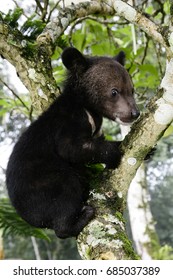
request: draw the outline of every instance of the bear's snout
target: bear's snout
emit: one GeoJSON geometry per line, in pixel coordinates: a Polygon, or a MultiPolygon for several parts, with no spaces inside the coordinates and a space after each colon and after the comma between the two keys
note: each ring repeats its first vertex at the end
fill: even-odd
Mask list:
{"type": "Polygon", "coordinates": [[[136,120],[140,115],[140,112],[137,108],[136,110],[132,110],[131,115],[132,119],[136,120]]]}
{"type": "Polygon", "coordinates": [[[138,109],[136,107],[134,110],[133,108],[130,112],[129,110],[129,113],[125,113],[124,111],[122,112],[118,112],[120,113],[116,114],[115,121],[120,124],[126,125],[131,124],[140,116],[140,113],[138,109]]]}
{"type": "Polygon", "coordinates": [[[130,96],[125,98],[123,96],[119,96],[118,102],[116,103],[116,107],[114,110],[115,121],[121,124],[128,124],[132,123],[140,116],[140,112],[133,97],[134,96],[130,96]]]}

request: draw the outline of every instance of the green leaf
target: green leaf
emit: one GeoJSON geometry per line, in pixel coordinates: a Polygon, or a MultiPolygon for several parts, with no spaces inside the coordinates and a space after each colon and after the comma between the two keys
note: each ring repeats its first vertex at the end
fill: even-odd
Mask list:
{"type": "Polygon", "coordinates": [[[26,222],[17,214],[15,210],[11,205],[8,199],[1,199],[0,202],[0,228],[2,229],[3,233],[3,235],[7,235],[11,234],[14,235],[29,236],[33,236],[37,238],[46,239],[44,240],[50,241],[50,239],[44,231],[44,230],[37,228],[34,227],[30,225],[26,222]]]}
{"type": "Polygon", "coordinates": [[[23,25],[20,30],[25,36],[29,36],[31,40],[32,39],[35,39],[36,37],[37,36],[42,32],[46,25],[47,24],[42,21],[43,20],[38,19],[34,19],[35,15],[35,14],[33,15],[29,18],[27,19],[23,25]]]}
{"type": "Polygon", "coordinates": [[[139,69],[138,73],[135,74],[135,78],[134,81],[135,87],[144,87],[152,89],[154,89],[158,86],[160,81],[159,80],[159,76],[158,71],[156,67],[150,64],[144,64],[142,65],[138,65],[138,69],[139,69]]]}
{"type": "Polygon", "coordinates": [[[23,9],[19,8],[16,8],[14,11],[10,10],[9,10],[8,14],[4,17],[4,21],[8,23],[11,27],[18,27],[18,20],[21,16],[23,13],[23,9]]]}
{"type": "Polygon", "coordinates": [[[73,43],[77,49],[80,49],[78,50],[83,51],[83,48],[85,44],[86,39],[86,35],[85,34],[81,34],[80,30],[76,31],[73,35],[73,43]]]}
{"type": "Polygon", "coordinates": [[[167,137],[171,135],[172,133],[173,135],[173,125],[171,124],[167,129],[164,134],[163,137],[167,137]]]}

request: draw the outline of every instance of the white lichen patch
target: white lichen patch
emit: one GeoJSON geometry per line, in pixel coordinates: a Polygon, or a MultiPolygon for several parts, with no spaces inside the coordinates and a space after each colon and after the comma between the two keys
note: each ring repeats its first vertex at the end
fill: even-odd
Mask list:
{"type": "Polygon", "coordinates": [[[169,90],[165,91],[165,93],[163,95],[163,99],[167,102],[173,104],[173,90],[171,87],[169,90]]]}
{"type": "Polygon", "coordinates": [[[121,240],[117,239],[115,239],[111,241],[110,240],[109,238],[100,238],[98,239],[91,235],[88,236],[86,241],[87,241],[88,246],[97,247],[99,245],[105,245],[109,247],[110,248],[112,248],[117,249],[122,247],[123,243],[121,240]]]}
{"type": "Polygon", "coordinates": [[[120,225],[120,226],[124,231],[124,225],[122,221],[121,221],[116,217],[111,214],[109,214],[105,216],[105,219],[109,222],[119,225],[120,225]]]}
{"type": "Polygon", "coordinates": [[[134,22],[137,14],[136,10],[132,7],[126,3],[125,3],[122,1],[111,1],[113,2],[112,4],[114,8],[118,13],[120,15],[127,19],[131,22],[134,22]]]}
{"type": "Polygon", "coordinates": [[[122,241],[118,239],[115,239],[111,241],[110,244],[111,247],[120,248],[123,246],[123,242],[122,241]]]}
{"type": "Polygon", "coordinates": [[[96,239],[93,235],[89,235],[88,234],[87,239],[86,241],[89,246],[93,245],[92,246],[94,247],[96,246],[100,243],[100,239],[96,239]]]}
{"type": "Polygon", "coordinates": [[[22,47],[26,47],[27,45],[27,41],[26,40],[22,40],[21,43],[22,47]]]}
{"type": "Polygon", "coordinates": [[[114,226],[108,223],[110,221],[114,223],[119,224],[122,229],[123,227],[123,231],[124,231],[124,227],[122,222],[117,219],[117,218],[110,214],[109,216],[108,214],[106,219],[107,223],[106,225],[101,222],[94,220],[90,222],[88,226],[88,230],[87,230],[89,234],[87,236],[85,245],[81,243],[79,246],[80,246],[80,252],[85,259],[90,259],[90,247],[93,250],[99,246],[104,246],[110,251],[122,248],[123,244],[124,245],[122,241],[117,237],[116,238],[117,231],[114,226]]]}
{"type": "Polygon", "coordinates": [[[104,236],[105,236],[104,227],[102,223],[97,221],[92,221],[89,225],[89,226],[88,230],[89,234],[87,237],[87,243],[88,245],[97,246],[97,243],[98,245],[104,236]]]}
{"type": "Polygon", "coordinates": [[[129,157],[127,161],[129,165],[134,166],[137,162],[136,158],[132,157],[130,157],[130,159],[129,157]]]}
{"type": "Polygon", "coordinates": [[[118,192],[117,193],[118,197],[121,198],[123,197],[123,195],[121,191],[120,191],[118,192]]]}
{"type": "MultiPolygon", "coordinates": [[[[86,244],[82,243],[80,243],[79,251],[81,255],[83,258],[83,260],[86,256],[87,258],[87,254],[86,254],[88,247],[86,244]]],[[[88,259],[89,259],[89,258],[88,257],[88,259]]]]}
{"type": "Polygon", "coordinates": [[[173,51],[173,32],[170,34],[169,41],[172,53],[173,51]]]}
{"type": "Polygon", "coordinates": [[[162,103],[164,104],[160,104],[154,115],[154,119],[157,124],[166,125],[167,125],[172,122],[173,118],[173,106],[170,104],[164,103],[166,104],[162,103]]]}
{"type": "Polygon", "coordinates": [[[105,228],[106,229],[108,234],[113,235],[117,233],[117,230],[113,227],[110,225],[106,225],[105,228]]]}
{"type": "Polygon", "coordinates": [[[162,88],[166,89],[170,88],[173,83],[173,58],[168,62],[167,63],[166,67],[166,71],[165,75],[162,80],[161,85],[162,88]]]}
{"type": "Polygon", "coordinates": [[[48,97],[47,96],[43,91],[43,90],[39,88],[38,90],[38,94],[39,96],[47,101],[48,101],[48,97]]]}
{"type": "MultiPolygon", "coordinates": [[[[56,94],[55,90],[52,86],[51,84],[47,83],[47,88],[52,92],[50,93],[56,94]]],[[[57,96],[58,96],[58,95],[57,94],[57,96]]]]}
{"type": "Polygon", "coordinates": [[[69,22],[69,20],[65,17],[64,16],[61,20],[62,27],[65,28],[68,26],[69,22]]]}
{"type": "Polygon", "coordinates": [[[93,197],[94,199],[99,200],[106,200],[106,198],[104,194],[96,193],[98,192],[91,191],[90,193],[93,197]]]}
{"type": "Polygon", "coordinates": [[[37,76],[35,69],[31,68],[28,70],[29,78],[32,79],[34,81],[38,80],[37,79],[36,74],[37,76]]]}
{"type": "Polygon", "coordinates": [[[90,222],[88,226],[89,228],[89,232],[91,232],[95,234],[97,234],[99,231],[99,235],[100,233],[104,228],[103,223],[100,222],[96,220],[94,220],[90,222]]]}
{"type": "Polygon", "coordinates": [[[161,104],[165,104],[165,101],[162,97],[160,98],[156,101],[157,106],[160,106],[161,104]]]}
{"type": "MultiPolygon", "coordinates": [[[[166,68],[166,72],[164,78],[162,79],[161,86],[159,87],[163,88],[164,92],[163,97],[164,101],[171,104],[172,106],[173,102],[173,59],[171,59],[167,64],[166,68]]],[[[172,46],[173,48],[173,33],[171,33],[171,38],[172,46]]]]}

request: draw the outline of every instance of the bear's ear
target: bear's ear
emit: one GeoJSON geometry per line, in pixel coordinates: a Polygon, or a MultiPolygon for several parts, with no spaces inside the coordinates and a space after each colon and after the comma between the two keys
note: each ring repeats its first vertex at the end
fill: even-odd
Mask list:
{"type": "Polygon", "coordinates": [[[117,54],[119,55],[117,55],[113,58],[122,65],[124,66],[125,64],[125,53],[122,51],[121,51],[117,54]]]}
{"type": "Polygon", "coordinates": [[[62,56],[62,61],[65,66],[68,70],[70,70],[75,67],[76,69],[76,66],[83,66],[83,68],[86,64],[86,59],[77,49],[72,47],[70,47],[66,48],[63,52],[61,58],[62,56]]]}

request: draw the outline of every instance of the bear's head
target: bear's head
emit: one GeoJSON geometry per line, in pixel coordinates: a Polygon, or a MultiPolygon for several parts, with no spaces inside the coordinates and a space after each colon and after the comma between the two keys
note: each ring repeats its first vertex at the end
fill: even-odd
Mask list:
{"type": "Polygon", "coordinates": [[[108,57],[88,57],[83,55],[76,48],[66,48],[62,55],[62,61],[63,63],[69,71],[68,85],[71,84],[71,90],[77,95],[80,100],[81,98],[86,109],[92,110],[105,117],[123,124],[131,123],[139,117],[139,111],[135,102],[133,85],[130,76],[124,67],[125,55],[122,51],[115,57],[112,58],[108,57]]]}

